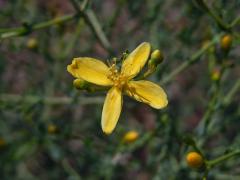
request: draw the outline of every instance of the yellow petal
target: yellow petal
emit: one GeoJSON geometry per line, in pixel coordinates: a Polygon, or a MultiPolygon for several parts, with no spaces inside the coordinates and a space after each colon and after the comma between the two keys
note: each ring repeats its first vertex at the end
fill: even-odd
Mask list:
{"type": "Polygon", "coordinates": [[[167,96],[163,89],[159,86],[156,84],[149,81],[143,80],[139,80],[141,81],[129,81],[129,82],[125,91],[130,97],[132,97],[138,101],[143,102],[153,107],[153,108],[160,109],[164,107],[168,104],[167,96]]]}
{"type": "Polygon", "coordinates": [[[67,71],[77,78],[81,78],[86,81],[99,85],[106,86],[112,85],[112,82],[109,78],[108,80],[108,76],[110,72],[108,66],[101,61],[93,58],[85,57],[82,57],[78,58],[74,58],[71,64],[67,66],[67,71]]]}
{"type": "Polygon", "coordinates": [[[122,70],[121,68],[122,73],[130,79],[134,77],[138,74],[145,64],[149,56],[150,50],[151,48],[149,43],[145,42],[141,44],[131,53],[130,53],[126,60],[125,59],[122,65],[122,70]]]}
{"type": "Polygon", "coordinates": [[[101,123],[102,129],[106,134],[110,134],[114,129],[116,125],[120,115],[122,107],[122,95],[121,90],[115,87],[112,87],[107,94],[104,104],[103,108],[102,117],[101,123]]]}

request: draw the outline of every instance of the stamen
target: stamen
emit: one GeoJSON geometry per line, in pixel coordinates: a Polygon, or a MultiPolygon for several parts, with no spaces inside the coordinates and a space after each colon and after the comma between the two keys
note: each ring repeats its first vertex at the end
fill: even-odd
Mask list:
{"type": "Polygon", "coordinates": [[[113,85],[118,88],[122,88],[125,84],[126,82],[126,78],[120,73],[119,73],[117,68],[116,61],[113,60],[112,64],[109,67],[110,72],[108,78],[114,82],[113,85]]]}

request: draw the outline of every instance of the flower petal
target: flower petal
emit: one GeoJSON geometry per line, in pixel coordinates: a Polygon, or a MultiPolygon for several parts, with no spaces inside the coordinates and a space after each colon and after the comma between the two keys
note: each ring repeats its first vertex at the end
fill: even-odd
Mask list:
{"type": "Polygon", "coordinates": [[[149,56],[151,47],[150,48],[150,44],[146,42],[145,42],[141,44],[131,53],[129,55],[123,62],[121,72],[130,79],[134,77],[138,74],[145,64],[149,56]]]}
{"type": "Polygon", "coordinates": [[[141,81],[129,81],[129,82],[125,91],[130,97],[132,97],[138,101],[143,102],[149,105],[154,108],[159,109],[163,108],[164,107],[168,104],[167,96],[163,89],[159,86],[156,84],[149,81],[143,80],[139,80],[141,81]]]}
{"type": "Polygon", "coordinates": [[[99,85],[106,86],[112,85],[112,81],[108,78],[108,74],[110,73],[108,66],[101,61],[93,58],[85,57],[81,57],[79,58],[74,58],[71,64],[67,66],[67,71],[77,78],[81,78],[86,81],[99,85]]]}
{"type": "Polygon", "coordinates": [[[122,107],[122,95],[121,90],[115,87],[112,87],[107,94],[104,104],[103,108],[102,117],[101,123],[102,129],[106,134],[110,134],[114,129],[116,125],[120,115],[122,107]]]}

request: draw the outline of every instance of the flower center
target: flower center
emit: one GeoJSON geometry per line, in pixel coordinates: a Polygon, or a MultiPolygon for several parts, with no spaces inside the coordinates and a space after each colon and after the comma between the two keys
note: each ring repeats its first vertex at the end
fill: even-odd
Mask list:
{"type": "Polygon", "coordinates": [[[110,67],[110,73],[108,77],[108,78],[114,82],[113,86],[114,86],[120,89],[126,84],[127,80],[127,79],[123,74],[119,73],[119,72],[117,68],[115,61],[110,67]]]}

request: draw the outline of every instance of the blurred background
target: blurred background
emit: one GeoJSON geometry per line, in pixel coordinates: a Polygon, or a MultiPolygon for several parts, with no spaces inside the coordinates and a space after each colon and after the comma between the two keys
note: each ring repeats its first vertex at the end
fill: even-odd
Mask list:
{"type": "MultiPolygon", "coordinates": [[[[212,0],[205,3],[201,0],[184,1],[170,0],[119,0],[91,1],[71,0],[67,1],[51,0],[0,0],[0,148],[0,179],[65,179],[69,180],[82,179],[134,179],[146,180],[155,179],[200,179],[204,173],[204,168],[196,170],[189,168],[185,160],[186,153],[195,148],[184,137],[196,143],[206,158],[212,159],[240,148],[240,129],[239,89],[240,25],[239,27],[240,0],[212,0]],[[152,50],[159,48],[164,55],[164,62],[159,65],[156,72],[148,78],[164,87],[170,103],[164,110],[156,110],[143,103],[139,103],[127,97],[124,97],[123,111],[115,131],[109,136],[104,135],[100,127],[102,107],[106,92],[89,92],[76,90],[72,84],[73,78],[65,69],[74,57],[87,56],[103,60],[110,60],[114,57],[120,58],[126,50],[131,51],[143,41],[151,42],[152,50]],[[231,36],[231,43],[220,40],[226,34],[231,36]],[[133,136],[126,138],[128,131],[135,132],[133,136]]],[[[240,179],[240,158],[233,158],[212,169],[208,175],[209,179],[240,179]]]]}

